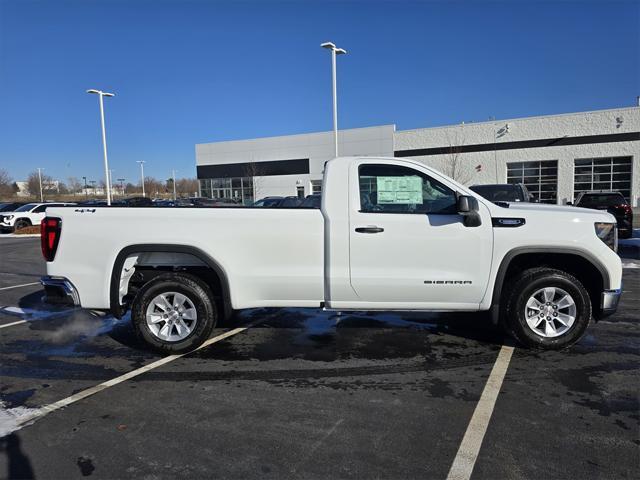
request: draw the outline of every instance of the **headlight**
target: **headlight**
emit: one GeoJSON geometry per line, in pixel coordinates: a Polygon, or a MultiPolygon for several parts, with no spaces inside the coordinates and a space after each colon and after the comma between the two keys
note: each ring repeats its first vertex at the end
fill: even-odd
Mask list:
{"type": "Polygon", "coordinates": [[[617,234],[616,223],[610,223],[598,222],[594,224],[596,234],[608,247],[617,252],[617,234]]]}
{"type": "Polygon", "coordinates": [[[6,215],[8,216],[4,216],[4,220],[8,220],[7,221],[12,219],[13,217],[14,219],[14,215],[6,215]]]}

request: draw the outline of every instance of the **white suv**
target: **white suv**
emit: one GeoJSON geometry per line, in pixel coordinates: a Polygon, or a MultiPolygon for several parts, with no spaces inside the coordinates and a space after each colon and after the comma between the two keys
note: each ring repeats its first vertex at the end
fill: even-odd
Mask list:
{"type": "Polygon", "coordinates": [[[67,203],[59,203],[30,203],[22,206],[12,212],[2,212],[0,220],[0,230],[5,231],[12,231],[34,225],[39,225],[41,221],[46,215],[46,209],[53,207],[70,206],[75,204],[67,203]]]}

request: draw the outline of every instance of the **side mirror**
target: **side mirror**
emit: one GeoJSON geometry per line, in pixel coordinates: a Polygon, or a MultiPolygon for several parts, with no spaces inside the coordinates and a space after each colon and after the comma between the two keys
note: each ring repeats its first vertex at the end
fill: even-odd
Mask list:
{"type": "Polygon", "coordinates": [[[466,195],[459,195],[457,199],[457,212],[464,217],[463,223],[467,227],[476,227],[481,225],[481,218],[479,214],[479,205],[477,199],[474,197],[466,195]]]}

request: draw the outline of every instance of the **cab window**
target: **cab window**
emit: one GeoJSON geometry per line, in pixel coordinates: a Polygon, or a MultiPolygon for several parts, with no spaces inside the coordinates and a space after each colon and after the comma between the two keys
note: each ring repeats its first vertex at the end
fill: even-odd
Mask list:
{"type": "Polygon", "coordinates": [[[457,214],[455,192],[436,180],[421,172],[408,167],[392,165],[376,164],[364,164],[359,167],[359,183],[361,212],[368,213],[402,213],[435,214],[457,214]]]}

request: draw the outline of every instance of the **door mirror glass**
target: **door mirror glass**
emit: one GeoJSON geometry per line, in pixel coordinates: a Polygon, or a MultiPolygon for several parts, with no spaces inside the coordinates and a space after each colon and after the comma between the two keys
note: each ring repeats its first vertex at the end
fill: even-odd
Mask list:
{"type": "Polygon", "coordinates": [[[477,200],[475,197],[464,195],[459,195],[457,199],[457,209],[459,214],[463,216],[463,224],[467,227],[476,227],[481,225],[481,217],[479,213],[479,205],[477,200]]]}
{"type": "Polygon", "coordinates": [[[462,214],[469,213],[474,211],[478,211],[478,202],[474,197],[465,195],[459,195],[457,201],[457,209],[458,213],[462,214]]]}

